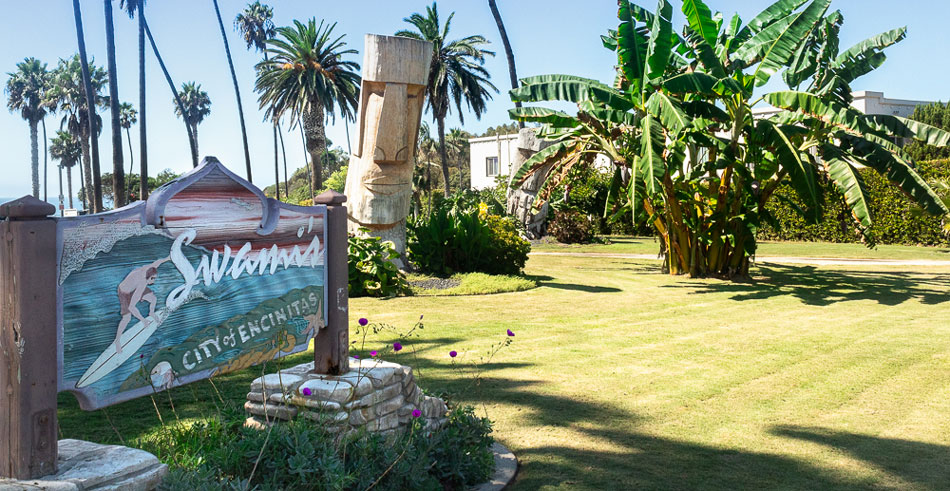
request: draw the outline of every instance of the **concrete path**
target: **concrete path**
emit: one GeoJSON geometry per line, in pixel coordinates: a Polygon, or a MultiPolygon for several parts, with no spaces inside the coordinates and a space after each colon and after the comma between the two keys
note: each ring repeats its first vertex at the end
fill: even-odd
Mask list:
{"type": "MultiPolygon", "coordinates": [[[[819,265],[844,265],[867,266],[925,266],[950,267],[950,260],[915,259],[911,260],[885,259],[843,258],[799,257],[775,256],[764,256],[760,255],[755,258],[756,263],[800,264],[819,265]]],[[[657,255],[653,254],[592,253],[576,252],[539,251],[528,253],[532,255],[548,255],[559,256],[594,257],[652,260],[658,260],[657,255]]]]}

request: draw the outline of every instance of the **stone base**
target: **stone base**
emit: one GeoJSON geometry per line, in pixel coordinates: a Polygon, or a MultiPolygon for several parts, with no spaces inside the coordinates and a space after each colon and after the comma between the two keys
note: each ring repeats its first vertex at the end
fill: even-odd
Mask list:
{"type": "Polygon", "coordinates": [[[156,457],[145,451],[122,446],[104,445],[78,440],[67,439],[58,441],[57,473],[34,480],[13,480],[0,478],[0,491],[29,490],[79,491],[96,490],[148,491],[156,488],[161,482],[168,470],[167,466],[158,461],[156,457]]]}
{"type": "Polygon", "coordinates": [[[361,429],[386,435],[404,431],[414,418],[413,412],[418,410],[428,429],[437,428],[444,424],[447,407],[441,399],[423,395],[421,390],[415,383],[411,368],[377,359],[362,360],[350,358],[350,372],[338,376],[313,374],[313,363],[302,364],[254,379],[244,407],[249,416],[247,425],[261,427],[280,421],[288,421],[301,417],[322,422],[333,433],[357,431],[361,429]]]}

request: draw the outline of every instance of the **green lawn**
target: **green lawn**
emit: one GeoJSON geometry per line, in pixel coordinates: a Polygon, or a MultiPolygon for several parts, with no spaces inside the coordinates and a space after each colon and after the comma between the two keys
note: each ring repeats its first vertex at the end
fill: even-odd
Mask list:
{"type": "MultiPolygon", "coordinates": [[[[846,244],[815,242],[775,242],[761,241],[757,253],[759,257],[776,256],[883,259],[909,259],[950,260],[950,248],[889,245],[881,245],[872,250],[861,244],[846,244]]],[[[657,254],[660,245],[654,238],[616,237],[609,237],[610,244],[569,245],[554,243],[533,244],[532,251],[547,252],[583,252],[621,254],[657,254]]]]}
{"type": "MultiPolygon", "coordinates": [[[[495,421],[496,438],[514,450],[522,465],[514,489],[696,489],[784,488],[789,489],[946,488],[950,474],[950,268],[766,266],[753,268],[754,283],[673,278],[657,273],[656,262],[592,257],[532,256],[526,270],[540,282],[540,288],[514,293],[468,297],[416,297],[350,300],[351,316],[408,328],[424,313],[426,325],[420,337],[402,341],[407,348],[389,359],[414,366],[421,383],[430,392],[448,394],[453,401],[475,405],[495,421]],[[483,367],[480,385],[458,372],[504,340],[506,328],[515,331],[514,343],[483,367]],[[458,350],[455,367],[447,352],[458,350]]],[[[148,398],[108,408],[115,432],[103,411],[82,414],[68,395],[61,396],[62,436],[116,441],[116,431],[128,440],[150,434],[159,424],[148,398]]],[[[212,409],[216,397],[208,382],[180,388],[171,393],[179,419],[198,417],[212,409]]],[[[215,380],[222,396],[243,401],[249,382],[261,369],[254,369],[215,380]]],[[[362,354],[394,340],[389,335],[368,339],[362,354]]],[[[166,421],[174,420],[166,394],[155,397],[166,421]]],[[[301,362],[304,354],[284,363],[301,362]]]]}

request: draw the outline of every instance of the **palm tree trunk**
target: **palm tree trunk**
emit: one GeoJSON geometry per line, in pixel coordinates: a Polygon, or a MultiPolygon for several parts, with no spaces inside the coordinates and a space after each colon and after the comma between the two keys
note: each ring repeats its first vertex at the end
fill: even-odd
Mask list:
{"type": "MultiPolygon", "coordinates": [[[[99,157],[98,141],[96,133],[93,128],[96,114],[94,95],[92,88],[84,38],[84,34],[79,0],[73,0],[74,15],[77,32],[78,44],[86,103],[89,141],[91,146],[92,202],[92,212],[97,213],[103,210],[99,157]]],[[[87,163],[87,173],[90,167],[87,163]]],[[[88,187],[85,194],[89,193],[88,187]]]]}
{"type": "MultiPolygon", "coordinates": [[[[512,89],[518,89],[518,81],[513,53],[502,18],[496,4],[496,0],[488,0],[489,6],[495,21],[505,50],[508,66],[511,85],[512,89]]],[[[525,127],[524,122],[519,121],[518,125],[521,130],[525,127]]],[[[515,106],[521,108],[521,102],[515,102],[515,106]]]]}
{"type": "MultiPolygon", "coordinates": [[[[286,152],[284,142],[282,135],[282,131],[275,124],[275,128],[277,128],[280,142],[281,152],[283,160],[284,172],[284,186],[285,198],[289,198],[288,175],[287,169],[287,165],[286,152]]],[[[279,188],[279,181],[276,186],[279,188]]]]}
{"type": "Polygon", "coordinates": [[[322,172],[323,160],[323,154],[326,149],[326,141],[323,108],[317,104],[311,104],[303,116],[304,127],[306,134],[306,144],[308,152],[311,157],[310,167],[311,171],[311,184],[313,192],[320,190],[323,186],[322,172]]]}
{"type": "Polygon", "coordinates": [[[445,135],[444,118],[437,118],[437,123],[439,135],[439,148],[441,165],[444,181],[444,195],[446,198],[450,196],[449,175],[449,171],[445,143],[445,135]]]}
{"type": "Polygon", "coordinates": [[[226,53],[236,96],[242,135],[246,165],[247,180],[252,183],[251,166],[248,143],[242,103],[235,71],[224,26],[220,12],[217,0],[212,0],[215,10],[225,48],[226,53]]]}
{"type": "MultiPolygon", "coordinates": [[[[180,112],[184,116],[187,113],[174,83],[169,73],[157,48],[157,46],[151,33],[142,11],[139,12],[143,19],[145,32],[148,38],[155,55],[173,95],[180,112]]],[[[184,123],[188,135],[188,139],[192,155],[193,167],[198,167],[198,156],[197,141],[192,133],[192,127],[183,116],[184,123]]]]}
{"type": "Polygon", "coordinates": [[[313,205],[315,196],[311,178],[310,166],[307,160],[307,146],[306,142],[304,126],[302,120],[298,120],[298,124],[300,131],[302,142],[305,152],[304,152],[306,175],[310,193],[311,205],[313,205]]]}
{"type": "Polygon", "coordinates": [[[70,209],[74,209],[73,200],[72,188],[71,169],[72,166],[69,166],[66,168],[67,172],[67,188],[69,204],[70,209]]]}
{"type": "Polygon", "coordinates": [[[113,170],[112,174],[114,197],[114,208],[119,208],[125,205],[126,201],[123,151],[121,139],[120,112],[117,82],[117,70],[115,56],[114,28],[112,6],[112,0],[104,0],[105,25],[107,46],[107,56],[111,119],[111,131],[113,151],[113,170]]]}
{"type": "Polygon", "coordinates": [[[132,150],[132,145],[129,128],[126,128],[127,138],[129,146],[130,152],[130,169],[128,175],[128,195],[131,199],[134,189],[133,183],[131,177],[134,171],[134,156],[132,150]]]}
{"type": "Polygon", "coordinates": [[[63,190],[63,170],[61,165],[58,166],[59,174],[59,204],[58,208],[60,212],[60,216],[63,216],[64,203],[63,190]]]}
{"type": "Polygon", "coordinates": [[[45,122],[45,117],[41,120],[43,131],[44,153],[44,165],[43,178],[44,182],[43,189],[44,201],[48,201],[48,139],[45,122]]]}
{"type": "Polygon", "coordinates": [[[33,197],[39,199],[39,178],[38,145],[38,121],[34,120],[29,120],[31,144],[31,160],[32,182],[32,193],[33,197]]]}
{"type": "Polygon", "coordinates": [[[280,192],[280,178],[279,165],[278,142],[278,130],[276,120],[273,125],[274,149],[274,159],[275,181],[275,191],[277,200],[280,200],[281,195],[280,192]]]}
{"type": "Polygon", "coordinates": [[[197,156],[198,152],[198,129],[197,124],[194,124],[191,129],[191,133],[194,139],[194,151],[197,156]]]}
{"type": "Polygon", "coordinates": [[[82,160],[85,165],[80,164],[84,180],[82,197],[84,210],[91,211],[92,206],[91,197],[92,190],[91,161],[90,141],[89,132],[88,127],[83,127],[80,132],[80,136],[82,148],[82,160]]]}
{"type": "Polygon", "coordinates": [[[139,74],[139,111],[140,155],[140,188],[139,195],[140,199],[145,200],[148,196],[149,190],[147,180],[148,173],[147,164],[146,107],[145,51],[145,39],[144,16],[143,11],[145,2],[143,1],[138,4],[139,74]]]}

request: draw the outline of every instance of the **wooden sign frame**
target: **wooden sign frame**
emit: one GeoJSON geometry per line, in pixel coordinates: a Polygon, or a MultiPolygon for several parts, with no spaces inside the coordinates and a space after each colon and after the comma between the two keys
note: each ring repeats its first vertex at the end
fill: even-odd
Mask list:
{"type": "Polygon", "coordinates": [[[345,196],[331,191],[321,195],[308,207],[287,204],[266,197],[261,190],[230,171],[216,159],[208,156],[196,169],[156,190],[149,198],[114,211],[73,218],[49,218],[55,208],[29,196],[0,206],[0,275],[0,386],[7,388],[0,398],[0,477],[36,478],[56,471],[56,392],[74,392],[83,409],[95,409],[305,350],[313,339],[315,373],[339,374],[348,370],[348,276],[345,196]]]}

